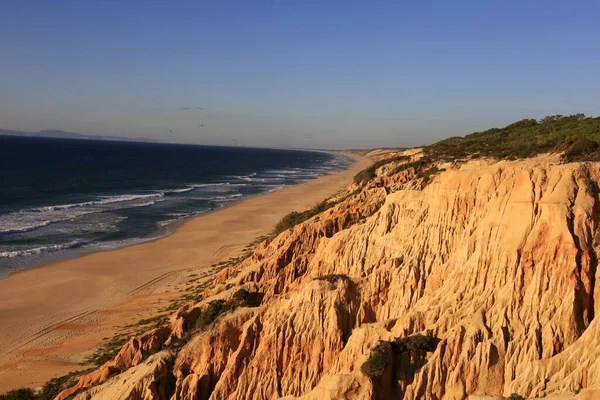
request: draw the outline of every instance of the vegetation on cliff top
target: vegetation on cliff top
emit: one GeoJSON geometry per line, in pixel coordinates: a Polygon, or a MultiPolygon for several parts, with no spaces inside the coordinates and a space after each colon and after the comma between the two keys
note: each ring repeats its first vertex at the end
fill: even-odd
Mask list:
{"type": "MultiPolygon", "coordinates": [[[[600,161],[600,117],[587,117],[582,113],[568,116],[558,115],[544,117],[540,120],[524,119],[513,123],[503,128],[494,128],[460,137],[452,137],[423,148],[424,156],[418,160],[401,164],[386,175],[393,175],[413,167],[418,172],[417,177],[428,180],[440,170],[430,164],[439,161],[450,161],[483,157],[491,157],[501,159],[513,159],[530,157],[546,152],[559,152],[563,154],[563,162],[582,161],[600,161]]],[[[408,156],[397,156],[381,160],[355,175],[354,180],[355,184],[363,186],[375,178],[378,169],[390,163],[410,160],[408,156]]]]}
{"type": "Polygon", "coordinates": [[[274,236],[279,235],[280,233],[292,228],[297,225],[331,208],[344,201],[350,197],[360,192],[360,189],[359,189],[341,198],[334,201],[325,200],[319,203],[310,209],[300,212],[292,212],[283,217],[277,224],[274,230],[274,236]]]}
{"type": "Polygon", "coordinates": [[[397,162],[409,160],[410,158],[409,156],[405,156],[400,156],[392,157],[385,159],[381,160],[373,164],[367,168],[363,170],[354,176],[354,183],[358,185],[362,185],[369,182],[376,177],[376,170],[383,166],[393,162],[397,162]]]}
{"type": "MultiPolygon", "coordinates": [[[[515,159],[531,157],[541,153],[554,151],[563,153],[563,160],[567,162],[578,161],[600,161],[600,117],[586,117],[583,113],[569,116],[556,115],[544,117],[540,120],[526,119],[511,124],[503,128],[494,128],[481,132],[476,132],[464,137],[452,137],[428,146],[424,147],[424,156],[418,160],[400,164],[387,174],[393,175],[413,167],[417,172],[416,177],[422,179],[426,183],[441,170],[431,164],[437,161],[450,161],[460,159],[487,157],[515,159]]],[[[276,235],[301,223],[345,200],[350,195],[338,201],[323,201],[312,208],[301,212],[291,212],[280,220],[276,226],[274,233],[276,235]]],[[[388,164],[411,160],[411,156],[399,155],[378,161],[354,176],[354,183],[362,187],[374,179],[377,175],[376,170],[388,164]]]]}
{"type": "Polygon", "coordinates": [[[296,225],[303,222],[320,213],[330,208],[336,204],[336,203],[325,201],[323,201],[312,208],[301,212],[292,212],[283,217],[277,224],[275,228],[275,236],[282,232],[288,229],[292,228],[296,225]]]}
{"type": "Polygon", "coordinates": [[[598,143],[600,139],[600,117],[587,117],[583,113],[569,116],[556,115],[544,117],[540,120],[530,119],[524,119],[511,124],[503,128],[494,128],[481,132],[476,132],[464,137],[452,137],[424,148],[425,152],[432,159],[454,160],[461,158],[493,157],[498,158],[525,158],[534,156],[541,153],[555,151],[564,153],[565,161],[600,160],[600,152],[598,143]]]}

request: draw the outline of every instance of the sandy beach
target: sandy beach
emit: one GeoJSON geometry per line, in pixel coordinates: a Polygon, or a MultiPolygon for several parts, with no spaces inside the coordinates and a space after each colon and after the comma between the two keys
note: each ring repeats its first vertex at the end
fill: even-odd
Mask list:
{"type": "Polygon", "coordinates": [[[170,236],[151,242],[106,252],[95,253],[14,273],[0,283],[0,393],[19,387],[38,387],[49,379],[76,370],[85,369],[79,364],[106,338],[112,337],[119,327],[156,314],[180,294],[191,276],[200,278],[199,282],[208,281],[217,270],[209,267],[215,263],[240,254],[243,248],[258,237],[269,233],[280,218],[292,211],[306,209],[345,187],[356,173],[369,165],[371,161],[363,157],[352,155],[356,162],[347,170],[241,202],[233,206],[187,221],[170,236]]]}

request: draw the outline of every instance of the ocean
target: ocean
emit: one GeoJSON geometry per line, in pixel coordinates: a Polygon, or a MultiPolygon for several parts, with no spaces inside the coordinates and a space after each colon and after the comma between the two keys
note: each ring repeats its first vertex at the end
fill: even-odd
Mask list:
{"type": "Polygon", "coordinates": [[[349,167],[353,160],[341,154],[308,151],[129,142],[38,138],[0,136],[0,278],[19,270],[96,251],[107,250],[139,243],[168,235],[185,219],[216,210],[238,201],[302,182],[349,167]]]}

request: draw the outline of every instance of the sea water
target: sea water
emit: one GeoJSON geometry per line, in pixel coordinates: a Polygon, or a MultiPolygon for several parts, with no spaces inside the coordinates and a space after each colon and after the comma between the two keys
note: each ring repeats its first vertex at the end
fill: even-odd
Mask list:
{"type": "Polygon", "coordinates": [[[352,162],[349,157],[332,153],[309,151],[128,142],[17,137],[0,136],[0,278],[18,270],[95,251],[107,250],[151,240],[169,234],[184,219],[213,211],[243,199],[263,194],[347,168],[352,162]]]}

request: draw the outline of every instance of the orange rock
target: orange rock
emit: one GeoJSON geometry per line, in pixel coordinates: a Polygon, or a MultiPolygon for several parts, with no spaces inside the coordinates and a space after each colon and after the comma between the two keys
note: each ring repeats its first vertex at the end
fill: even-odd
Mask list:
{"type": "Polygon", "coordinates": [[[249,259],[220,273],[200,304],[187,306],[166,331],[130,341],[110,364],[79,380],[76,391],[103,381],[107,382],[79,395],[88,398],[141,399],[377,399],[500,399],[514,393],[527,397],[546,397],[550,399],[600,399],[600,323],[594,318],[598,311],[598,253],[600,249],[600,163],[560,164],[557,155],[543,155],[529,160],[511,161],[475,160],[460,165],[448,164],[427,184],[412,168],[390,177],[387,169],[376,172],[381,176],[358,194],[353,186],[335,198],[343,202],[259,246],[249,259]],[[434,352],[394,354],[383,378],[372,381],[359,370],[378,341],[393,341],[420,332],[441,339],[434,352]],[[243,307],[221,316],[204,330],[193,330],[193,313],[215,298],[228,298],[241,286],[261,296],[259,307],[243,307]],[[191,340],[180,349],[173,348],[174,363],[153,356],[142,362],[145,353],[165,342],[171,333],[178,338],[191,334],[191,340]],[[172,385],[161,385],[148,377],[152,374],[172,380],[172,385]],[[113,377],[106,367],[115,367],[121,373],[113,377]]]}

